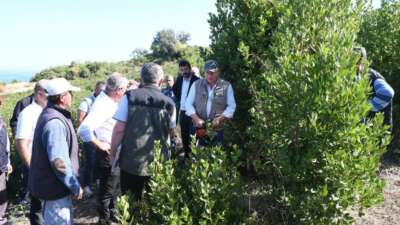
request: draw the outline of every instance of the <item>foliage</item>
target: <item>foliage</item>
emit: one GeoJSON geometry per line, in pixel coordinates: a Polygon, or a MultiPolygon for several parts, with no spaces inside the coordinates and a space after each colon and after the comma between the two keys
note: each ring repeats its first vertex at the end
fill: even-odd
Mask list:
{"type": "Polygon", "coordinates": [[[152,54],[154,58],[158,58],[166,60],[168,60],[176,58],[177,52],[176,45],[178,41],[177,41],[174,30],[169,29],[165,29],[156,33],[156,35],[154,38],[150,48],[152,50],[152,54]]]}
{"type": "MultiPolygon", "coordinates": [[[[399,97],[400,83],[399,75],[400,75],[400,0],[383,0],[380,8],[370,8],[364,13],[357,41],[366,48],[368,55],[368,59],[371,63],[371,66],[383,75],[396,92],[395,100],[399,97]]],[[[394,130],[396,143],[400,136],[399,118],[400,118],[398,101],[395,101],[394,114],[394,130]]],[[[393,147],[397,147],[395,142],[393,147]]]]}
{"type": "Polygon", "coordinates": [[[255,167],[269,198],[271,224],[351,224],[351,219],[347,212],[350,207],[356,206],[362,209],[382,200],[382,193],[383,184],[376,175],[379,165],[379,160],[389,139],[385,130],[382,126],[382,115],[364,125],[360,121],[370,108],[368,101],[369,86],[367,79],[355,83],[355,66],[358,56],[352,52],[358,31],[360,11],[363,1],[340,0],[290,1],[256,1],[221,0],[216,2],[217,8],[217,15],[211,15],[210,22],[212,29],[212,49],[226,75],[234,84],[240,108],[240,121],[236,121],[237,130],[242,131],[247,127],[247,132],[241,141],[250,143],[243,147],[251,151],[250,160],[255,162],[255,167]],[[244,119],[249,112],[249,120],[244,119]]]}
{"type": "Polygon", "coordinates": [[[211,32],[211,41],[212,57],[218,61],[222,72],[221,76],[231,82],[234,88],[237,105],[232,130],[238,132],[232,132],[230,139],[243,149],[256,149],[256,146],[250,147],[248,141],[250,137],[246,132],[248,126],[252,124],[249,109],[256,104],[251,87],[251,81],[256,80],[259,75],[265,73],[269,67],[271,55],[269,48],[271,44],[271,36],[277,25],[278,13],[271,2],[262,0],[252,1],[231,0],[227,1],[217,1],[216,5],[217,9],[217,14],[211,14],[209,20],[211,32]]]}
{"type": "Polygon", "coordinates": [[[104,78],[109,75],[113,72],[119,72],[131,78],[138,77],[138,71],[135,71],[135,67],[132,62],[126,61],[128,62],[124,62],[113,63],[89,62],[81,63],[73,62],[68,66],[58,66],[42,70],[33,77],[31,81],[37,81],[41,79],[50,79],[58,77],[63,77],[69,80],[72,80],[81,78],[88,79],[88,78],[95,79],[104,78]]]}
{"type": "Polygon", "coordinates": [[[161,160],[160,151],[158,146],[155,156],[155,160],[151,165],[152,177],[150,183],[150,192],[146,192],[142,201],[138,203],[131,200],[126,196],[122,196],[119,201],[120,222],[123,224],[166,224],[170,225],[179,224],[183,224],[187,225],[194,224],[243,224],[246,220],[242,208],[238,207],[237,203],[242,192],[237,174],[234,165],[236,161],[236,156],[229,157],[224,150],[219,147],[211,148],[194,149],[192,161],[184,163],[179,160],[161,160]]]}

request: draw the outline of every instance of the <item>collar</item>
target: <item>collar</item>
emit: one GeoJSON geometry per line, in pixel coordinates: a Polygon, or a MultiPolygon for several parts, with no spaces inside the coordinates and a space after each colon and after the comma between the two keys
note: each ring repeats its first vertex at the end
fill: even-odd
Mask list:
{"type": "Polygon", "coordinates": [[[190,76],[186,78],[183,76],[182,77],[184,81],[190,81],[192,79],[192,75],[190,75],[190,76]]]}
{"type": "Polygon", "coordinates": [[[154,84],[146,84],[141,87],[143,88],[155,90],[161,91],[161,88],[154,84]]]}
{"type": "Polygon", "coordinates": [[[67,111],[69,110],[64,109],[59,106],[55,104],[48,104],[47,108],[48,107],[54,109],[64,115],[67,119],[71,119],[72,117],[71,112],[67,111]]]}

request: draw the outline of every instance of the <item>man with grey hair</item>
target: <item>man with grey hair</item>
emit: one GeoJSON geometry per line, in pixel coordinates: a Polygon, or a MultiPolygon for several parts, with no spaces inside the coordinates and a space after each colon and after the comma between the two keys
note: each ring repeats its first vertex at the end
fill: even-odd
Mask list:
{"type": "Polygon", "coordinates": [[[163,149],[163,153],[167,153],[169,144],[170,134],[176,126],[175,106],[172,99],[162,94],[160,88],[163,81],[163,72],[161,66],[154,63],[145,63],[141,70],[141,75],[142,87],[138,89],[128,91],[122,100],[114,117],[117,121],[113,132],[111,146],[111,155],[114,160],[119,160],[119,164],[121,171],[121,189],[122,193],[131,192],[137,200],[141,199],[143,190],[150,177],[148,166],[152,161],[154,157],[154,142],[159,139],[163,149]],[[118,146],[122,146],[119,155],[119,159],[115,159],[116,154],[118,146]]]}
{"type": "Polygon", "coordinates": [[[112,132],[116,121],[113,117],[118,108],[118,105],[126,90],[128,85],[128,80],[119,73],[114,73],[107,78],[105,91],[100,93],[93,104],[91,110],[78,129],[78,134],[84,142],[90,143],[96,150],[96,161],[100,183],[98,194],[98,202],[99,224],[111,224],[111,221],[116,220],[116,200],[119,193],[119,171],[111,173],[110,148],[112,132]]]}

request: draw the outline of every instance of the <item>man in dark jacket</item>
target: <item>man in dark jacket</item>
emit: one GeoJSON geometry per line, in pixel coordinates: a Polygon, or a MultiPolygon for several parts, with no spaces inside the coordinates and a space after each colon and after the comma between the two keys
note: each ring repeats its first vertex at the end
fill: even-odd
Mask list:
{"type": "Polygon", "coordinates": [[[148,165],[153,161],[154,155],[154,141],[159,140],[163,148],[163,156],[169,157],[168,149],[170,140],[170,134],[176,126],[175,106],[172,99],[162,94],[160,86],[162,85],[163,73],[161,66],[154,63],[145,63],[141,70],[142,87],[137,89],[128,91],[122,100],[114,117],[117,121],[113,131],[111,146],[111,159],[118,157],[117,150],[121,143],[119,159],[121,182],[121,190],[123,194],[129,191],[134,195],[136,199],[140,199],[144,189],[150,177],[148,165]]]}
{"type": "Polygon", "coordinates": [[[190,134],[193,133],[193,129],[192,118],[186,115],[185,103],[191,87],[194,82],[200,78],[196,76],[191,72],[191,66],[189,62],[185,60],[179,61],[179,71],[180,73],[173,87],[173,91],[175,95],[177,104],[177,109],[179,113],[179,121],[181,132],[182,143],[185,154],[189,154],[191,152],[190,145],[190,134]]]}

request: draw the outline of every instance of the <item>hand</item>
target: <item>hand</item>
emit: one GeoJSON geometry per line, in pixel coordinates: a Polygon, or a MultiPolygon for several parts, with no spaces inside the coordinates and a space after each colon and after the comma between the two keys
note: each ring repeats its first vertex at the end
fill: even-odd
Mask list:
{"type": "Polygon", "coordinates": [[[77,200],[81,200],[83,196],[83,190],[80,186],[79,193],[80,194],[73,196],[73,199],[77,200]]]}
{"type": "Polygon", "coordinates": [[[11,164],[9,163],[8,162],[7,169],[7,174],[11,174],[13,172],[13,168],[11,164]]]}
{"type": "Polygon", "coordinates": [[[200,128],[204,126],[205,122],[205,121],[199,118],[194,118],[193,120],[194,126],[200,128]]]}
{"type": "Polygon", "coordinates": [[[106,152],[109,156],[110,154],[111,147],[110,144],[105,142],[97,141],[96,143],[96,147],[100,150],[106,152]]]}
{"type": "Polygon", "coordinates": [[[223,124],[225,120],[226,119],[222,116],[217,116],[219,117],[214,118],[212,122],[212,127],[215,129],[220,128],[223,124]]]}

